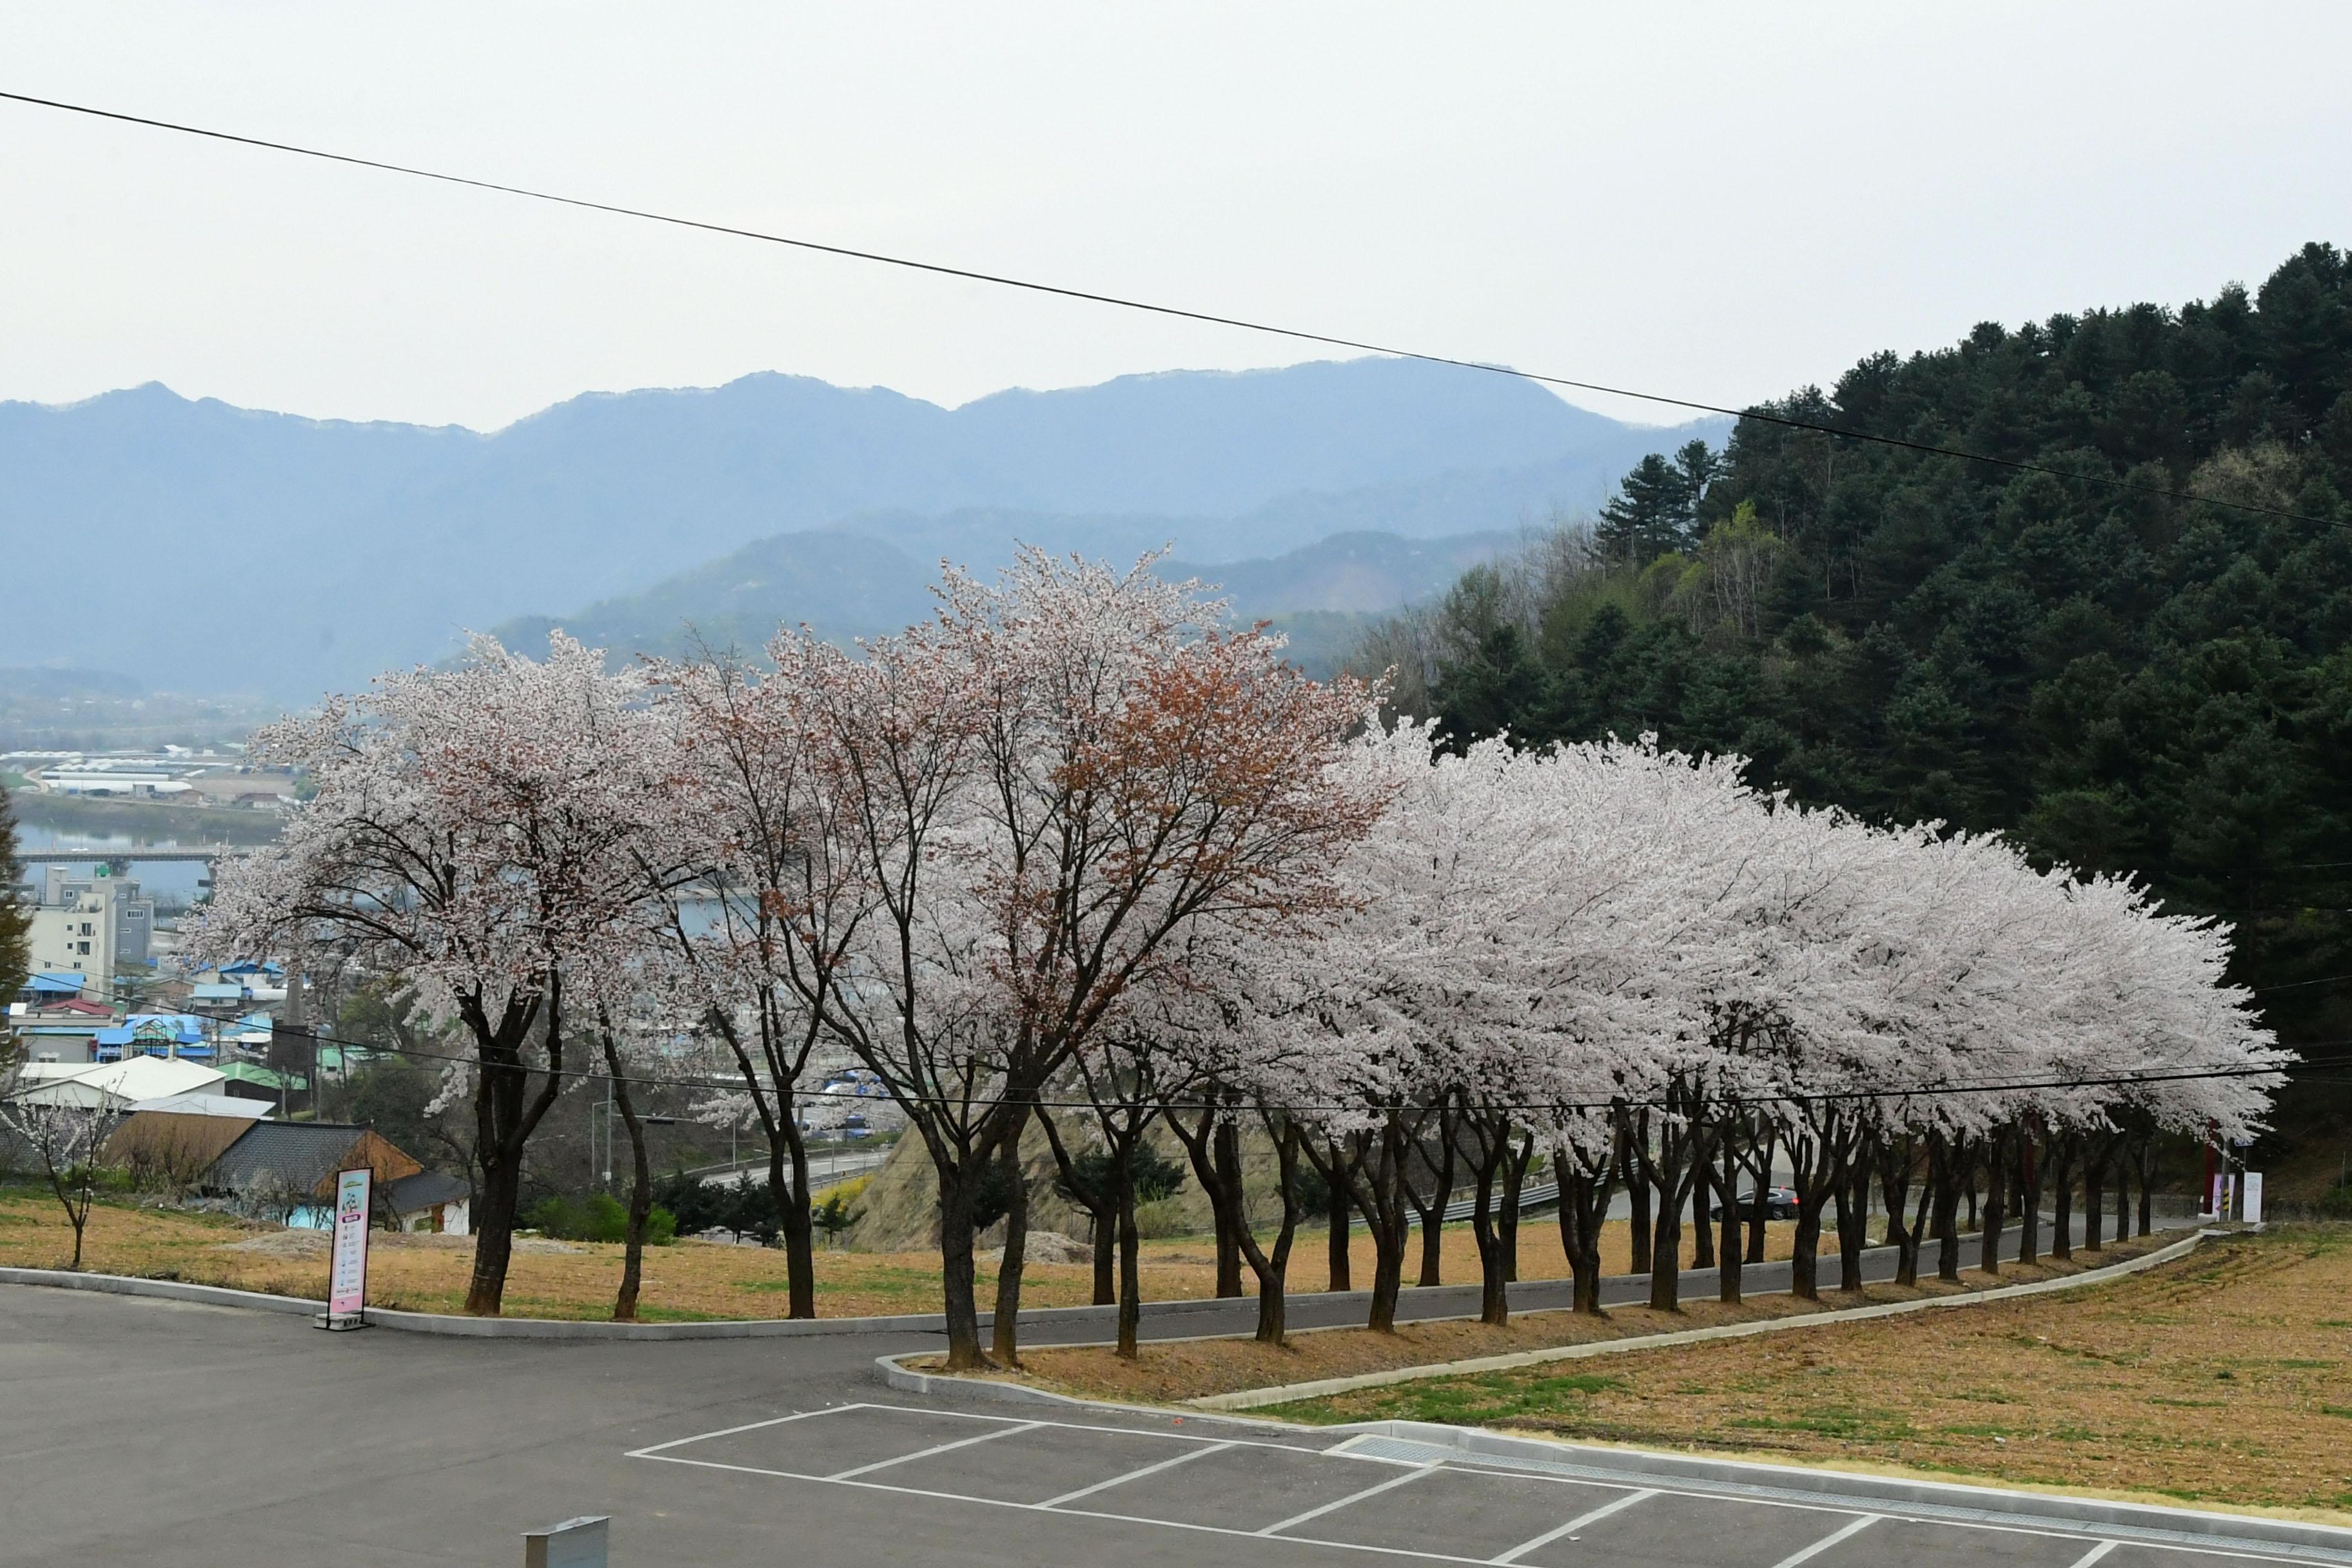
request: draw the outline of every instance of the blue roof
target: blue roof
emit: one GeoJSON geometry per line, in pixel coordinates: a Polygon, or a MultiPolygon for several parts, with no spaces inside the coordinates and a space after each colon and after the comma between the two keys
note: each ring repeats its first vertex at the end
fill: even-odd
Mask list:
{"type": "Polygon", "coordinates": [[[245,995],[245,988],[236,984],[199,984],[193,987],[192,995],[196,1000],[224,1000],[234,1001],[242,1000],[245,995]]]}
{"type": "Polygon", "coordinates": [[[262,973],[272,974],[283,974],[283,967],[273,962],[263,961],[259,962],[246,960],[224,966],[218,971],[223,974],[242,974],[262,973]]]}
{"type": "Polygon", "coordinates": [[[33,974],[28,981],[26,988],[36,992],[58,994],[70,993],[77,994],[86,986],[87,974],[72,972],[43,972],[33,974]]]}

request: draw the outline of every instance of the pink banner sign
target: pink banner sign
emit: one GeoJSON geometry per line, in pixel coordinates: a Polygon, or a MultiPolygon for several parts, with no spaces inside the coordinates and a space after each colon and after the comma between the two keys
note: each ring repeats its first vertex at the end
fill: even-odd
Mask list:
{"type": "Polygon", "coordinates": [[[372,1172],[366,1168],[344,1171],[339,1173],[334,1215],[329,1308],[331,1318],[357,1317],[362,1313],[364,1297],[371,1197],[372,1172]]]}

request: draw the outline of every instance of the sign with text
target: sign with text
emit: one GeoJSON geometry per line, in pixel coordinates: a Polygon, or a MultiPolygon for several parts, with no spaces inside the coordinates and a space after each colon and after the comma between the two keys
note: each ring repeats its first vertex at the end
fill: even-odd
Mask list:
{"type": "Polygon", "coordinates": [[[363,1168],[339,1173],[334,1212],[329,1309],[330,1318],[358,1319],[363,1307],[373,1171],[363,1168]]]}

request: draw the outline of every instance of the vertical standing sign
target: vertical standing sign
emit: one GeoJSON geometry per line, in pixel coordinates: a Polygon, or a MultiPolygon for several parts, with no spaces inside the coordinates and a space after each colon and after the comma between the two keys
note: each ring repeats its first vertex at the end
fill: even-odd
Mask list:
{"type": "Polygon", "coordinates": [[[339,1173],[334,1210],[329,1307],[323,1326],[332,1329],[357,1328],[362,1323],[371,1197],[372,1170],[362,1168],[339,1173]]]}
{"type": "Polygon", "coordinates": [[[2243,1174],[2241,1191],[2241,1217],[2246,1224],[2256,1225],[2263,1223],[2263,1173],[2259,1172],[2248,1172],[2243,1174]]]}

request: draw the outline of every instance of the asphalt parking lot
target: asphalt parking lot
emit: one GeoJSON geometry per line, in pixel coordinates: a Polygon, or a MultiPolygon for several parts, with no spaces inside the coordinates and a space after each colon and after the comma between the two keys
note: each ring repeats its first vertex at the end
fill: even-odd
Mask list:
{"type": "Polygon", "coordinates": [[[632,1451],[631,1458],[743,1477],[748,1504],[781,1502],[772,1482],[908,1499],[908,1507],[965,1509],[1033,1517],[1041,1561],[1054,1561],[1052,1516],[1127,1526],[1128,1553],[1173,1561],[1231,1562],[1244,1540],[1250,1563],[1328,1563],[1331,1553],[1504,1568],[1576,1568],[1599,1562],[1628,1568],[1856,1568],[1874,1564],[2069,1568],[2245,1562],[2244,1555],[2128,1542],[2091,1531],[1957,1524],[1885,1511],[1710,1492],[1684,1485],[1606,1483],[1446,1458],[1399,1458],[1385,1451],[1412,1446],[1360,1435],[1272,1434],[1268,1428],[1196,1421],[1191,1429],[859,1402],[682,1437],[632,1451]]]}
{"type": "Polygon", "coordinates": [[[859,1568],[1206,1567],[1322,1568],[1381,1562],[1678,1568],[1984,1564],[2188,1568],[2244,1561],[2352,1563],[2347,1556],[2122,1542],[2096,1530],[1990,1527],[1832,1496],[1787,1493],[1784,1471],[1732,1485],[1466,1458],[1396,1437],[1129,1411],[918,1399],[882,1389],[872,1358],[936,1343],[921,1335],[659,1342],[477,1341],[374,1331],[329,1336],[299,1319],[226,1308],[0,1285],[0,1564],[153,1563],[194,1568],[321,1563],[341,1568],[502,1567],[522,1561],[521,1531],[580,1514],[613,1516],[613,1568],[859,1564],[859,1568]]]}

